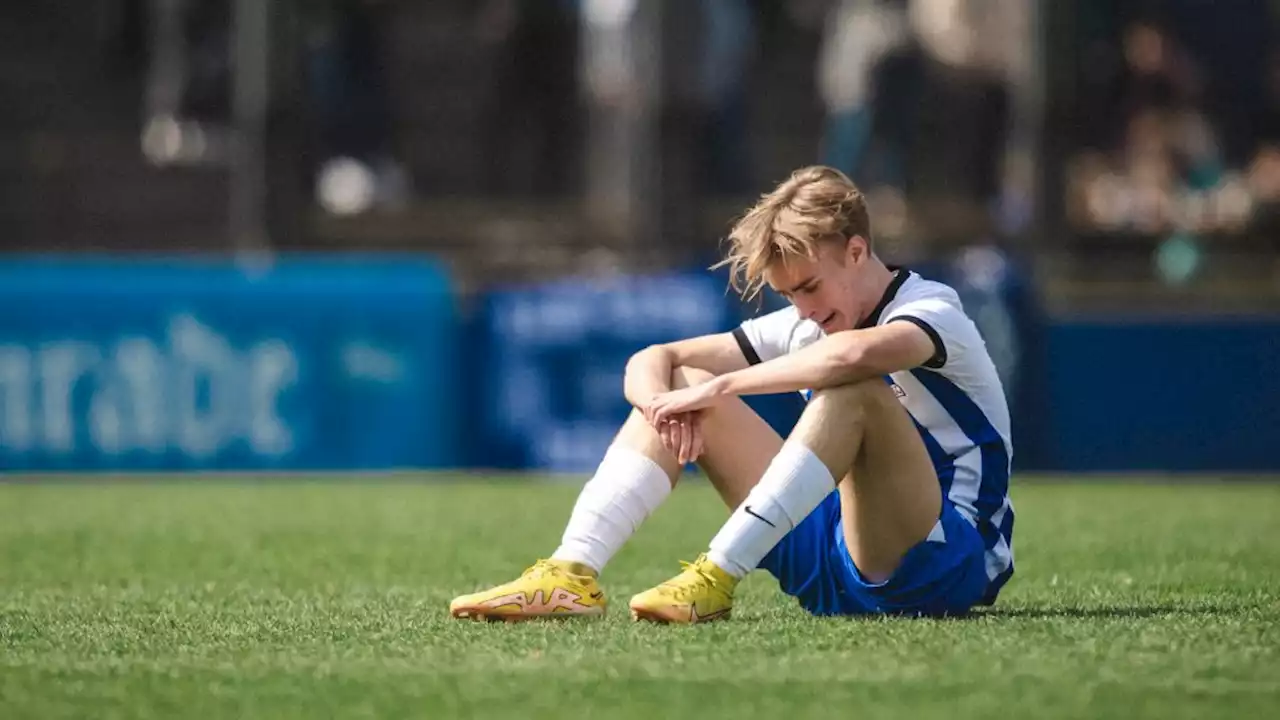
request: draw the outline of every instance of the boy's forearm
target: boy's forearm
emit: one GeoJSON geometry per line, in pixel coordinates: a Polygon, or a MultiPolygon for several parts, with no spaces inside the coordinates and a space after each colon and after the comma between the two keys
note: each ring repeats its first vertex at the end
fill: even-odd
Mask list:
{"type": "Polygon", "coordinates": [[[841,338],[837,341],[827,340],[793,353],[716,378],[718,394],[732,396],[785,393],[808,389],[819,389],[855,381],[870,375],[860,362],[858,345],[850,339],[841,338]]]}

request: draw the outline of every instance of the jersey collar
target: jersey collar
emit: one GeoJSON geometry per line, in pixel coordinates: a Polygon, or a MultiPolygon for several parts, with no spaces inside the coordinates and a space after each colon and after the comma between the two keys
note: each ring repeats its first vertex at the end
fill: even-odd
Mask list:
{"type": "Polygon", "coordinates": [[[908,268],[888,265],[888,269],[895,272],[895,276],[885,291],[878,303],[870,314],[861,322],[857,325],[857,329],[864,329],[876,326],[879,322],[880,317],[886,307],[894,298],[901,287],[912,273],[908,268]]]}

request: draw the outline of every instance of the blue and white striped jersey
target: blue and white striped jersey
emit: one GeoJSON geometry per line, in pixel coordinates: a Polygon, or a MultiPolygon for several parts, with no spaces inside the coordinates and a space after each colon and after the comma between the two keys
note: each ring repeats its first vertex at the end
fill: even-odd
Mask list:
{"type": "MultiPolygon", "coordinates": [[[[1013,572],[1012,534],[1015,514],[1008,495],[1012,449],[1009,411],[998,373],[974,322],[966,315],[956,292],[948,286],[901,268],[876,309],[861,327],[904,321],[919,325],[933,340],[938,352],[923,366],[891,374],[886,379],[915,422],[936,469],[943,493],[975,527],[984,541],[989,585],[985,600],[991,603],[1013,572]]],[[[800,317],[793,306],[746,321],[734,332],[751,362],[764,362],[802,348],[824,337],[820,325],[800,317]]]]}

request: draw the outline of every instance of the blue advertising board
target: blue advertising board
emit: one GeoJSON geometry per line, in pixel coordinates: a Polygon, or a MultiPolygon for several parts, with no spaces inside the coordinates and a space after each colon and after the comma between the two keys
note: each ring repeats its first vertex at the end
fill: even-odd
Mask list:
{"type": "MultiPolygon", "coordinates": [[[[579,279],[485,292],[474,317],[463,323],[448,276],[419,256],[312,256],[283,258],[270,267],[249,271],[220,260],[169,257],[92,258],[12,257],[0,262],[0,471],[506,468],[561,472],[590,472],[630,410],[621,389],[627,358],[645,345],[731,329],[747,314],[769,311],[781,303],[771,296],[761,308],[744,308],[726,288],[724,277],[706,272],[588,281],[579,279]]],[[[1041,322],[1015,269],[985,257],[926,273],[954,283],[987,340],[1009,391],[1014,418],[1015,467],[1039,470],[1280,470],[1274,446],[1280,424],[1280,381],[1265,360],[1280,346],[1280,325],[1268,320],[1164,323],[1108,320],[1041,322]]],[[[803,407],[797,395],[790,394],[747,399],[780,433],[786,433],[803,407]]]]}
{"type": "Polygon", "coordinates": [[[1280,349],[1280,321],[1264,319],[1196,321],[1168,323],[1083,319],[1053,324],[1047,331],[1047,362],[1041,368],[1048,390],[1049,426],[1045,428],[1046,468],[1063,471],[1201,471],[1280,472],[1280,376],[1269,361],[1280,349]]]}
{"type": "Polygon", "coordinates": [[[0,470],[187,469],[337,469],[457,466],[461,459],[454,376],[459,335],[454,296],[446,275],[422,258],[307,257],[281,259],[269,267],[246,272],[224,260],[165,258],[10,258],[0,263],[0,470]]]}
{"type": "Polygon", "coordinates": [[[629,356],[647,345],[731,329],[736,318],[722,282],[705,274],[649,277],[622,277],[600,281],[569,280],[527,288],[511,288],[487,294],[477,320],[480,335],[478,351],[487,381],[479,390],[478,453],[473,462],[484,467],[531,468],[553,472],[584,472],[593,469],[631,408],[623,395],[623,376],[629,356]]]}

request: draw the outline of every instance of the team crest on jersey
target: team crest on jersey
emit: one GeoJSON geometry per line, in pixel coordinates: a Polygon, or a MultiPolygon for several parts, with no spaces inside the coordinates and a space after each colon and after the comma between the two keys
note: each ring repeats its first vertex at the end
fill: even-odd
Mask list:
{"type": "Polygon", "coordinates": [[[907,394],[903,388],[898,384],[894,382],[890,381],[889,384],[893,392],[898,399],[903,399],[907,397],[907,394]]]}

